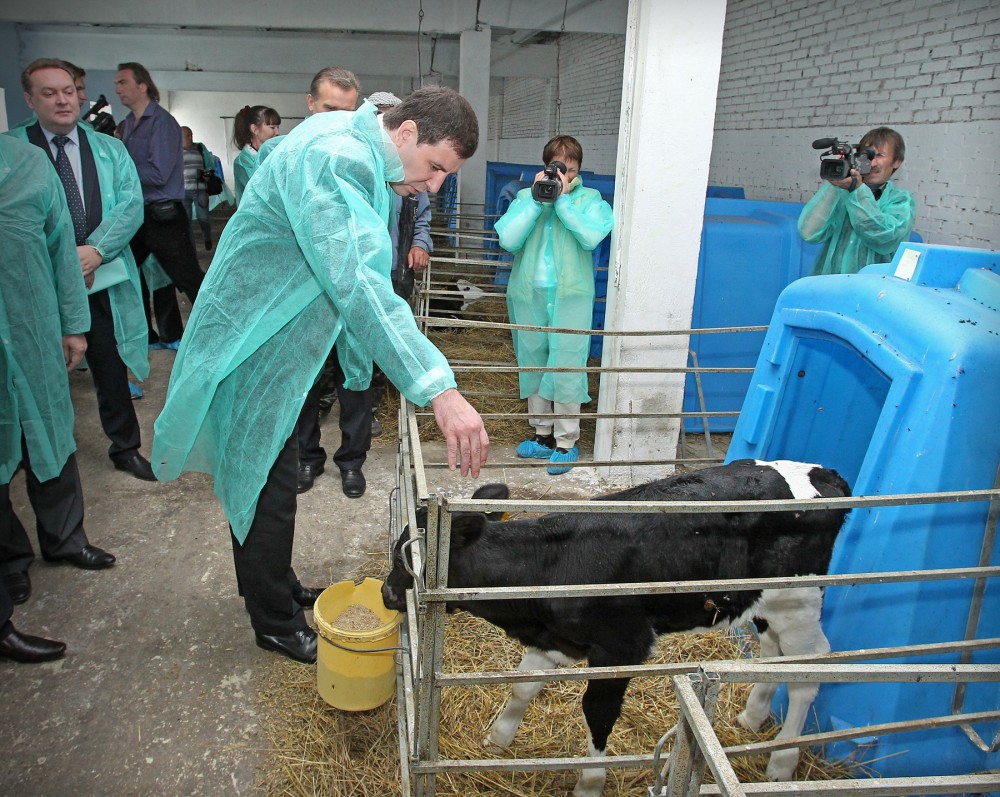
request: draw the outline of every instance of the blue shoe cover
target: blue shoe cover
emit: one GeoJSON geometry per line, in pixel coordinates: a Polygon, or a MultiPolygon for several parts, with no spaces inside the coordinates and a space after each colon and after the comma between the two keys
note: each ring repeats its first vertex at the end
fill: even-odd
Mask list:
{"type": "Polygon", "coordinates": [[[532,438],[524,441],[519,444],[516,449],[516,453],[519,458],[549,459],[555,450],[555,448],[540,444],[536,439],[532,438]]]}
{"type": "MultiPolygon", "coordinates": [[[[577,446],[574,446],[565,453],[555,450],[551,453],[550,462],[555,463],[577,462],[579,459],[579,451],[577,446]]],[[[563,474],[571,470],[571,467],[550,466],[547,470],[548,474],[553,475],[558,475],[563,474]]]]}

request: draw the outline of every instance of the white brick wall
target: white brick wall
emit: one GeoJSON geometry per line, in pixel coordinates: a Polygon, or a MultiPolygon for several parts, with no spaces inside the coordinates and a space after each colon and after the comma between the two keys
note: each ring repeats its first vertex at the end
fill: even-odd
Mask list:
{"type": "MultiPolygon", "coordinates": [[[[806,201],[818,188],[818,153],[809,147],[812,139],[829,136],[847,137],[853,144],[869,128],[885,124],[897,129],[907,142],[907,161],[894,179],[918,200],[917,230],[931,243],[1000,249],[1000,0],[729,0],[710,177],[711,184],[742,186],[751,200],[806,201]]],[[[602,173],[614,173],[624,58],[624,35],[568,34],[559,39],[561,131],[577,136],[585,148],[585,168],[602,173]]],[[[502,123],[489,122],[499,133],[496,150],[500,160],[535,163],[546,140],[555,133],[556,80],[507,79],[502,100],[490,112],[502,112],[502,123]]]]}
{"type": "Polygon", "coordinates": [[[499,131],[497,150],[499,161],[519,163],[539,163],[544,145],[557,131],[577,137],[584,149],[584,170],[613,175],[615,169],[624,61],[624,35],[566,34],[554,45],[559,47],[559,80],[548,79],[509,78],[505,80],[502,101],[490,105],[491,115],[502,109],[502,121],[489,120],[490,131],[499,131]]]}
{"type": "Polygon", "coordinates": [[[710,179],[713,184],[744,186],[748,198],[788,201],[808,200],[818,185],[818,153],[809,148],[812,139],[835,135],[855,142],[869,128],[886,124],[900,131],[907,143],[907,159],[895,181],[915,194],[918,202],[917,231],[932,243],[1000,249],[1000,3],[994,0],[731,0],[728,7],[710,179]]]}

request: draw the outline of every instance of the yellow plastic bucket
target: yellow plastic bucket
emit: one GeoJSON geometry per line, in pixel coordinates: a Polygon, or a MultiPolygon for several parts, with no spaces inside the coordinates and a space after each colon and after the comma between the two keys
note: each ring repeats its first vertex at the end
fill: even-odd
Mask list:
{"type": "Polygon", "coordinates": [[[347,711],[360,711],[373,709],[387,702],[395,692],[395,669],[394,650],[399,644],[399,628],[403,615],[399,612],[385,608],[381,595],[382,581],[367,578],[359,585],[347,580],[326,588],[314,604],[314,616],[318,631],[317,686],[320,696],[334,708],[347,711]],[[348,630],[336,627],[334,623],[348,607],[356,603],[370,610],[384,623],[373,630],[348,630]]]}

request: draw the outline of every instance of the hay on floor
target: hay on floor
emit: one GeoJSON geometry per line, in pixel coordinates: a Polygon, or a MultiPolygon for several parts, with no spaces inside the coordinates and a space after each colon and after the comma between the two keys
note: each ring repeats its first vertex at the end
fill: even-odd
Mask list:
{"type": "MultiPolygon", "coordinates": [[[[380,797],[399,793],[399,765],[395,701],[373,711],[350,713],[327,707],[315,690],[315,669],[277,658],[259,691],[264,727],[271,744],[258,786],[267,795],[380,797]]],[[[504,703],[508,687],[497,685],[446,688],[442,695],[441,752],[444,757],[463,759],[583,756],[587,750],[580,704],[583,682],[562,682],[548,685],[532,704],[507,755],[493,756],[480,744],[504,703]]],[[[633,678],[609,745],[609,754],[650,753],[659,737],[677,721],[677,704],[668,678],[633,678]]],[[[495,627],[461,611],[448,617],[444,669],[449,672],[515,669],[524,650],[495,627]]],[[[437,778],[437,794],[444,797],[569,794],[577,778],[576,771],[454,774],[437,778]]],[[[652,661],[691,662],[733,658],[743,655],[738,644],[721,633],[663,636],[652,661]]],[[[719,698],[716,731],[723,745],[741,744],[774,736],[774,726],[759,735],[734,727],[735,717],[744,706],[750,685],[727,685],[719,698]]],[[[644,794],[653,777],[650,769],[620,770],[609,770],[605,796],[644,794]]],[[[850,771],[804,750],[797,772],[799,779],[825,780],[851,778],[850,771]]],[[[732,759],[742,782],[765,781],[766,756],[732,759]]],[[[385,572],[385,555],[373,555],[366,576],[385,572]]]]}
{"type": "MultiPolygon", "coordinates": [[[[516,364],[510,330],[485,328],[454,328],[428,327],[427,335],[453,365],[481,363],[516,364]]],[[[512,371],[461,371],[455,374],[459,389],[480,413],[527,413],[527,402],[519,397],[517,372],[512,371]]],[[[526,417],[515,418],[485,418],[484,422],[492,443],[500,445],[515,445],[533,434],[526,417]]],[[[395,429],[398,392],[390,384],[377,416],[385,429],[395,429]]],[[[582,420],[579,445],[586,451],[592,450],[596,425],[593,419],[582,420]]],[[[441,441],[442,437],[431,417],[421,419],[418,426],[421,440],[441,441]]],[[[591,372],[588,376],[588,388],[592,401],[581,409],[585,412],[596,411],[599,381],[599,374],[591,372]]],[[[504,303],[488,299],[472,306],[493,317],[505,311],[504,303]]],[[[591,358],[587,366],[598,367],[601,361],[591,358]]],[[[507,322],[504,314],[500,320],[507,322]]]]}

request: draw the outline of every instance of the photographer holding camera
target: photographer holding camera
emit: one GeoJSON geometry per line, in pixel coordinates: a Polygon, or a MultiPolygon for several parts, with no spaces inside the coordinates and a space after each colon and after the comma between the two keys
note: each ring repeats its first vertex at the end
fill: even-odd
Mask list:
{"type": "MultiPolygon", "coordinates": [[[[533,186],[520,190],[505,214],[494,224],[501,247],[515,254],[507,292],[508,313],[512,324],[587,330],[591,327],[595,294],[592,252],[610,232],[613,222],[611,207],[596,189],[585,188],[579,175],[583,149],[576,139],[562,135],[552,138],[543,149],[544,170],[536,174],[533,186]]],[[[580,434],[579,418],[552,418],[554,414],[579,414],[581,405],[589,400],[586,372],[529,372],[519,373],[520,397],[526,399],[535,435],[517,446],[518,457],[550,460],[549,475],[565,474],[580,456],[576,444],[580,434]]],[[[590,336],[540,331],[514,330],[512,334],[518,366],[585,367],[590,347],[590,336]]]]}
{"type": "Polygon", "coordinates": [[[827,155],[834,155],[821,161],[821,175],[826,181],[803,209],[798,220],[798,229],[802,238],[809,243],[825,243],[813,270],[814,275],[855,273],[868,264],[890,262],[900,243],[908,239],[913,228],[916,212],[916,202],[910,193],[894,185],[889,179],[904,162],[905,146],[901,135],[888,127],[877,127],[866,133],[852,154],[850,146],[841,144],[834,139],[821,139],[812,144],[816,149],[830,148],[827,155]],[[847,160],[846,165],[835,162],[836,158],[847,160]]]}

